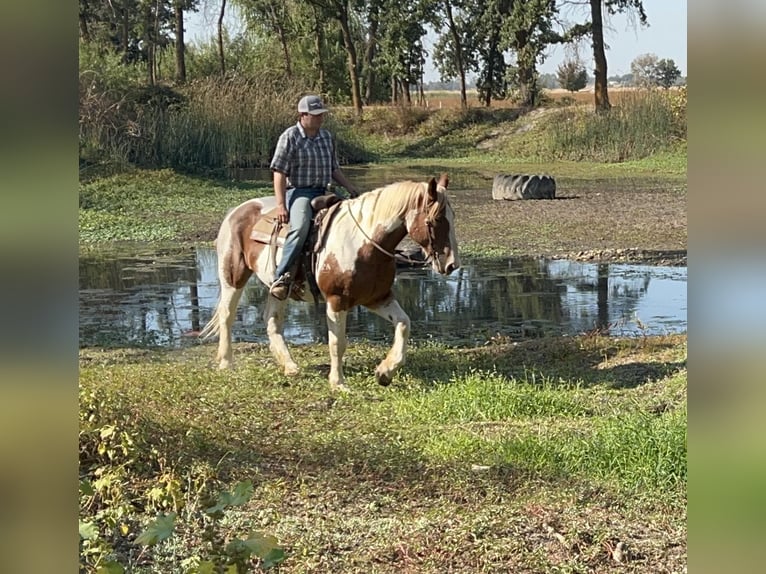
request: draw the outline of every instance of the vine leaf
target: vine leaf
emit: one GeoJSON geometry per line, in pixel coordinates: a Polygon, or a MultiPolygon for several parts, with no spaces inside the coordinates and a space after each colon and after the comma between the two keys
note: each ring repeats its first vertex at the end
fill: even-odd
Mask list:
{"type": "Polygon", "coordinates": [[[160,516],[153,522],[136,538],[136,542],[141,545],[150,546],[168,538],[172,533],[174,528],[176,516],[175,511],[163,516],[160,516]]]}

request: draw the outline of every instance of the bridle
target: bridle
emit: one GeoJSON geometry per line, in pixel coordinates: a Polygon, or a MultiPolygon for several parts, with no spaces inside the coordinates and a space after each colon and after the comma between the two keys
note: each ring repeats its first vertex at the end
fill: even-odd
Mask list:
{"type": "Polygon", "coordinates": [[[365,238],[377,249],[381,252],[394,259],[412,265],[420,265],[424,266],[436,259],[436,252],[433,246],[435,241],[435,236],[432,219],[429,215],[425,222],[427,227],[428,241],[428,248],[423,248],[426,253],[426,258],[422,261],[413,259],[404,255],[390,252],[381,246],[367,234],[354,216],[347,201],[346,208],[349,215],[356,226],[365,238]]]}

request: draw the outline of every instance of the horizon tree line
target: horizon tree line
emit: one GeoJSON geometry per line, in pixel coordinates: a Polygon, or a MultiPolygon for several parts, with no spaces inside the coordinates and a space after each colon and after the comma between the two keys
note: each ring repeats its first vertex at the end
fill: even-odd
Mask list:
{"type": "MultiPolygon", "coordinates": [[[[533,107],[540,103],[542,91],[538,66],[544,62],[549,46],[571,44],[590,39],[593,54],[594,104],[597,111],[609,110],[607,63],[604,40],[604,14],[628,13],[641,26],[649,22],[641,0],[416,0],[406,3],[389,0],[216,0],[79,0],[79,43],[103,54],[118,55],[122,66],[143,68],[147,86],[170,81],[180,85],[201,76],[243,74],[266,75],[275,81],[303,85],[339,101],[349,102],[359,116],[364,106],[380,102],[411,103],[411,87],[422,101],[426,58],[429,54],[442,80],[458,80],[462,107],[467,107],[467,85],[473,74],[479,99],[487,107],[493,99],[513,98],[522,106],[533,107]],[[218,12],[210,45],[187,45],[184,34],[187,15],[205,9],[218,12]],[[244,32],[231,37],[224,24],[227,12],[234,9],[243,22],[244,32]],[[578,12],[582,22],[568,23],[561,10],[578,12]],[[427,43],[434,47],[428,55],[427,43]]],[[[674,73],[665,61],[665,73],[674,73]]]]}

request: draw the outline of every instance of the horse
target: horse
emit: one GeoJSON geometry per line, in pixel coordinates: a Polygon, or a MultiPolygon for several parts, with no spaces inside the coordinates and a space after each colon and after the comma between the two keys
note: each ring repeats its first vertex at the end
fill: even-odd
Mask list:
{"type": "MultiPolygon", "coordinates": [[[[433,177],[427,182],[403,181],[390,184],[337,203],[327,210],[324,227],[316,246],[315,284],[321,297],[325,301],[330,361],[329,384],[332,391],[348,391],[343,370],[343,356],[347,348],[346,329],[347,312],[359,304],[394,324],[394,341],[386,356],[375,368],[375,379],[383,386],[390,385],[394,373],[404,364],[411,325],[409,317],[396,300],[392,288],[396,271],[395,247],[408,235],[421,249],[434,271],[446,276],[460,266],[455,230],[455,215],[446,193],[449,177],[445,173],[437,180],[433,177]]],[[[200,334],[202,339],[219,335],[217,359],[220,370],[232,367],[231,330],[240,296],[249,278],[254,274],[267,286],[274,280],[275,263],[282,249],[275,241],[256,241],[253,227],[275,207],[275,197],[249,199],[228,212],[221,225],[216,239],[217,265],[220,293],[215,312],[200,334]]],[[[263,314],[269,340],[270,351],[287,376],[295,376],[300,372],[286,345],[283,333],[285,309],[289,299],[311,302],[314,294],[307,289],[293,289],[289,298],[282,301],[268,294],[263,314]]]]}

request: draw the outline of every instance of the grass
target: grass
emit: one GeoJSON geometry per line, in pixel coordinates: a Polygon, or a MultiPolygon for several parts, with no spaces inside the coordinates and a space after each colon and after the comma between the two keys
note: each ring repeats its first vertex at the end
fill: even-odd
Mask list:
{"type": "Polygon", "coordinates": [[[474,106],[462,110],[454,106],[428,110],[420,107],[399,107],[383,106],[367,108],[361,121],[354,117],[351,110],[337,110],[334,126],[341,141],[349,137],[359,146],[371,151],[375,161],[395,161],[439,158],[447,162],[478,163],[490,166],[505,165],[521,162],[534,165],[567,162],[600,165],[644,160],[660,154],[683,157],[683,166],[677,161],[673,173],[685,172],[686,142],[686,90],[668,91],[627,91],[616,100],[617,104],[608,114],[595,114],[591,105],[550,105],[533,111],[496,103],[490,109],[474,106]]]}
{"type": "MultiPolygon", "coordinates": [[[[193,486],[204,478],[222,488],[247,477],[254,482],[254,496],[246,506],[230,515],[223,532],[258,529],[273,532],[288,553],[280,572],[342,571],[347,572],[606,571],[619,566],[613,550],[620,543],[622,567],[639,572],[679,572],[684,562],[686,401],[685,336],[628,340],[585,337],[457,350],[430,342],[413,346],[408,363],[391,388],[377,387],[370,374],[386,349],[362,342],[352,345],[346,362],[353,393],[345,397],[328,393],[326,349],[312,345],[295,349],[304,374],[288,380],[276,368],[265,345],[239,344],[234,347],[239,367],[225,374],[211,369],[211,345],[179,351],[81,351],[80,393],[93,397],[90,419],[81,424],[81,453],[100,429],[114,425],[132,437],[131,457],[120,486],[126,500],[128,532],[113,537],[118,557],[136,572],[180,572],[180,559],[204,552],[204,545],[184,530],[183,514],[196,503],[193,486]],[[170,473],[178,480],[179,539],[152,549],[138,565],[136,548],[129,543],[160,507],[147,496],[170,473]]],[[[81,460],[81,473],[93,473],[99,460],[81,460]]]]}
{"type": "Polygon", "coordinates": [[[270,187],[260,187],[244,182],[231,182],[183,175],[167,170],[136,170],[80,183],[79,238],[81,245],[88,245],[124,241],[164,242],[175,241],[193,241],[201,237],[208,239],[215,236],[217,228],[227,210],[248,199],[274,193],[270,187]]]}
{"type": "MultiPolygon", "coordinates": [[[[203,558],[231,559],[231,539],[256,530],[274,534],[287,553],[279,572],[647,572],[680,572],[686,569],[686,335],[621,339],[584,335],[513,343],[495,337],[474,348],[453,348],[436,342],[412,344],[407,363],[390,388],[377,387],[371,373],[387,349],[364,341],[353,341],[346,354],[346,376],[354,392],[345,397],[328,393],[328,356],[324,345],[306,345],[292,349],[303,375],[287,380],[276,367],[265,345],[235,343],[236,370],[227,373],[214,370],[212,344],[177,350],[124,349],[80,351],[80,516],[92,537],[80,542],[80,566],[93,573],[113,558],[135,573],[193,572],[203,558]],[[245,505],[226,512],[216,532],[199,514],[217,494],[249,478],[254,493],[245,505]],[[143,548],[135,539],[158,514],[177,513],[174,536],[157,545],[143,548]]],[[[495,256],[681,250],[685,253],[686,146],[681,142],[615,163],[545,157],[560,109],[519,116],[517,109],[423,112],[367,110],[361,126],[334,112],[345,159],[365,157],[396,167],[437,166],[468,171],[489,182],[495,172],[554,172],[561,191],[579,201],[509,202],[487,211],[486,190],[457,190],[450,199],[459,215],[459,239],[464,255],[495,256]]],[[[225,211],[243,200],[272,193],[270,187],[180,174],[171,170],[133,171],[81,181],[80,189],[80,246],[84,250],[119,241],[186,244],[212,239],[225,211]]]]}

